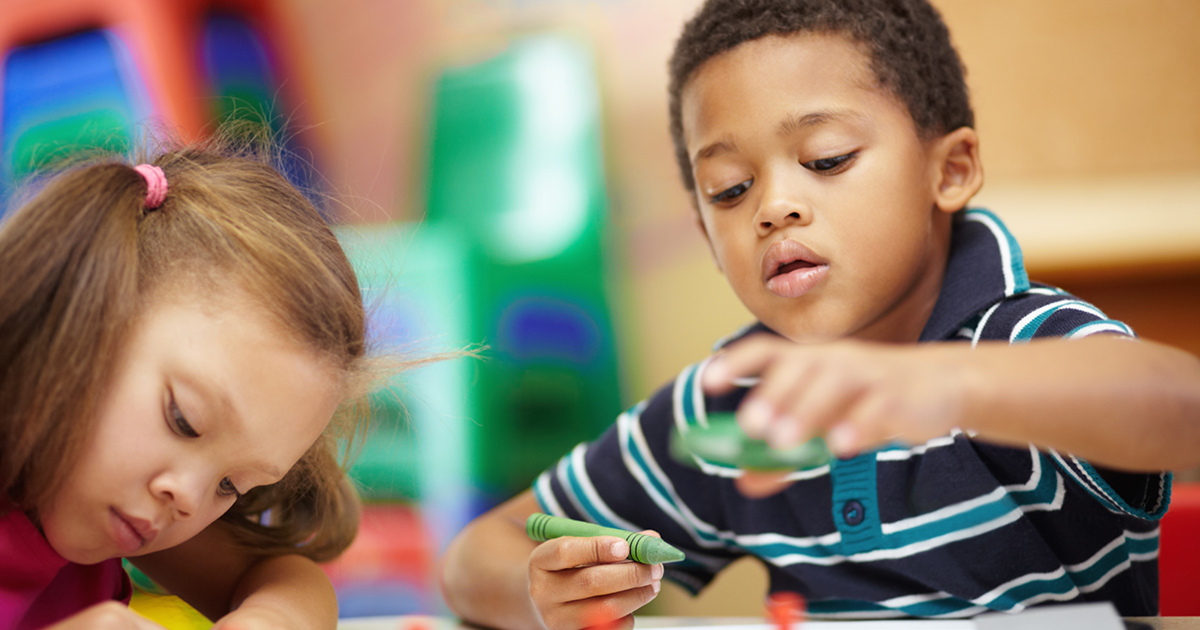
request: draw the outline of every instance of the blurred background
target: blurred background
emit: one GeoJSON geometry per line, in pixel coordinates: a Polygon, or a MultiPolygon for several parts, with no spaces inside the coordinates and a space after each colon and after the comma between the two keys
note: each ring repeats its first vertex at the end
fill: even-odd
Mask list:
{"type": "MultiPolygon", "coordinates": [[[[376,341],[384,348],[419,355],[487,344],[481,360],[458,358],[407,373],[377,397],[378,417],[353,471],[369,502],[359,541],[329,568],[346,616],[444,611],[433,576],[439,551],[469,518],[520,490],[575,443],[598,435],[619,413],[707,354],[713,341],[750,320],[712,263],[678,178],[667,128],[666,62],[677,33],[700,0],[0,0],[0,200],[61,156],[92,148],[123,150],[166,128],[186,139],[202,137],[224,120],[252,120],[271,126],[287,152],[288,177],[309,191],[346,245],[370,300],[376,341]]],[[[999,213],[1021,241],[1032,278],[1063,286],[1131,325],[1140,335],[1200,353],[1200,38],[1200,4],[1190,0],[1012,0],[1002,3],[936,0],[968,70],[987,181],[976,202],[999,213]]],[[[651,610],[669,614],[760,614],[765,576],[748,561],[723,574],[696,602],[668,586],[651,610]]]]}

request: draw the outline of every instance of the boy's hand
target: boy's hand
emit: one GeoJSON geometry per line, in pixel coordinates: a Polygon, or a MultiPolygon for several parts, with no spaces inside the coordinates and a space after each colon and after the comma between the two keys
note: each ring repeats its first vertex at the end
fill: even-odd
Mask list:
{"type": "MultiPolygon", "coordinates": [[[[663,568],[661,564],[652,566],[625,561],[629,554],[628,542],[620,538],[608,536],[590,538],[560,537],[541,543],[531,553],[529,563],[529,595],[548,630],[577,630],[591,625],[604,624],[611,630],[626,630],[633,627],[633,612],[652,600],[659,591],[663,568]]],[[[658,536],[652,531],[643,531],[647,535],[658,536]]]]}
{"type": "Polygon", "coordinates": [[[731,345],[707,366],[703,375],[704,390],[715,395],[733,389],[735,379],[758,376],[760,380],[738,409],[737,419],[748,436],[766,440],[773,448],[791,449],[815,435],[824,435],[830,449],[841,458],[898,438],[910,443],[921,443],[950,432],[960,421],[965,401],[965,371],[951,361],[942,361],[938,352],[920,348],[875,344],[846,340],[816,345],[801,345],[775,336],[757,335],[731,345]]]}
{"type": "Polygon", "coordinates": [[[120,602],[111,601],[92,606],[52,626],[48,630],[165,630],[162,626],[136,613],[120,602]]]}

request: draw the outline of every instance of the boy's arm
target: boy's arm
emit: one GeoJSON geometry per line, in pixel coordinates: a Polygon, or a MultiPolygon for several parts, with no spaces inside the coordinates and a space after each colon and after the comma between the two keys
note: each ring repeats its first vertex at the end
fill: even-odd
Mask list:
{"type": "Polygon", "coordinates": [[[334,629],[337,623],[337,600],[332,585],[320,567],[305,557],[292,555],[264,558],[250,554],[234,545],[219,520],[194,538],[171,549],[129,559],[157,582],[210,618],[219,621],[216,628],[227,626],[243,629],[289,628],[334,629]]]}
{"type": "Polygon", "coordinates": [[[474,520],[455,537],[445,552],[441,566],[441,586],[445,600],[451,611],[465,620],[494,628],[540,628],[544,627],[529,595],[528,568],[530,554],[538,544],[526,537],[523,526],[525,517],[540,510],[532,491],[527,491],[474,520]]]}
{"type": "Polygon", "coordinates": [[[1095,464],[1124,470],[1155,471],[1200,465],[1200,360],[1184,352],[1156,343],[1109,336],[1095,336],[1077,340],[1045,339],[1012,346],[1002,342],[982,343],[974,348],[960,342],[898,346],[846,341],[817,345],[802,345],[764,335],[735,344],[709,365],[703,377],[708,392],[731,390],[734,378],[761,375],[761,381],[738,411],[739,421],[748,433],[783,449],[823,432],[834,452],[844,456],[897,439],[916,444],[946,434],[955,427],[975,432],[978,438],[1009,445],[1033,444],[1075,454],[1095,464]]]}
{"type": "Polygon", "coordinates": [[[441,570],[443,595],[450,609],[464,620],[483,626],[511,630],[551,629],[570,630],[612,622],[612,630],[633,628],[632,613],[656,596],[663,568],[622,561],[629,554],[628,543],[617,537],[558,538],[539,544],[527,538],[524,527],[527,516],[541,510],[531,490],[525,492],[471,522],[452,542],[443,558],[441,570]]]}

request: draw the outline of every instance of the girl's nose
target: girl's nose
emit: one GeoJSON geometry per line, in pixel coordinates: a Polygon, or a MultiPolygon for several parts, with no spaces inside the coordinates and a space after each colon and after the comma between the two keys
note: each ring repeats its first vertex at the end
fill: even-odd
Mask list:
{"type": "Polygon", "coordinates": [[[175,516],[180,519],[189,518],[197,512],[202,502],[203,493],[202,484],[199,480],[200,475],[191,475],[178,471],[166,471],[156,476],[151,482],[151,490],[152,494],[174,512],[175,516]]]}

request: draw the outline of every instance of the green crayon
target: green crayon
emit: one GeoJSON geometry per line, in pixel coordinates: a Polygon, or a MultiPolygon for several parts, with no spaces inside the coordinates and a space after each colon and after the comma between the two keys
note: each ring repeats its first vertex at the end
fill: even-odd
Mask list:
{"type": "Polygon", "coordinates": [[[685,558],[684,553],[658,538],[638,533],[540,513],[534,513],[529,516],[526,523],[526,533],[532,540],[540,542],[563,536],[582,537],[613,536],[624,539],[629,543],[629,559],[644,564],[657,564],[680,561],[685,558]]]}

